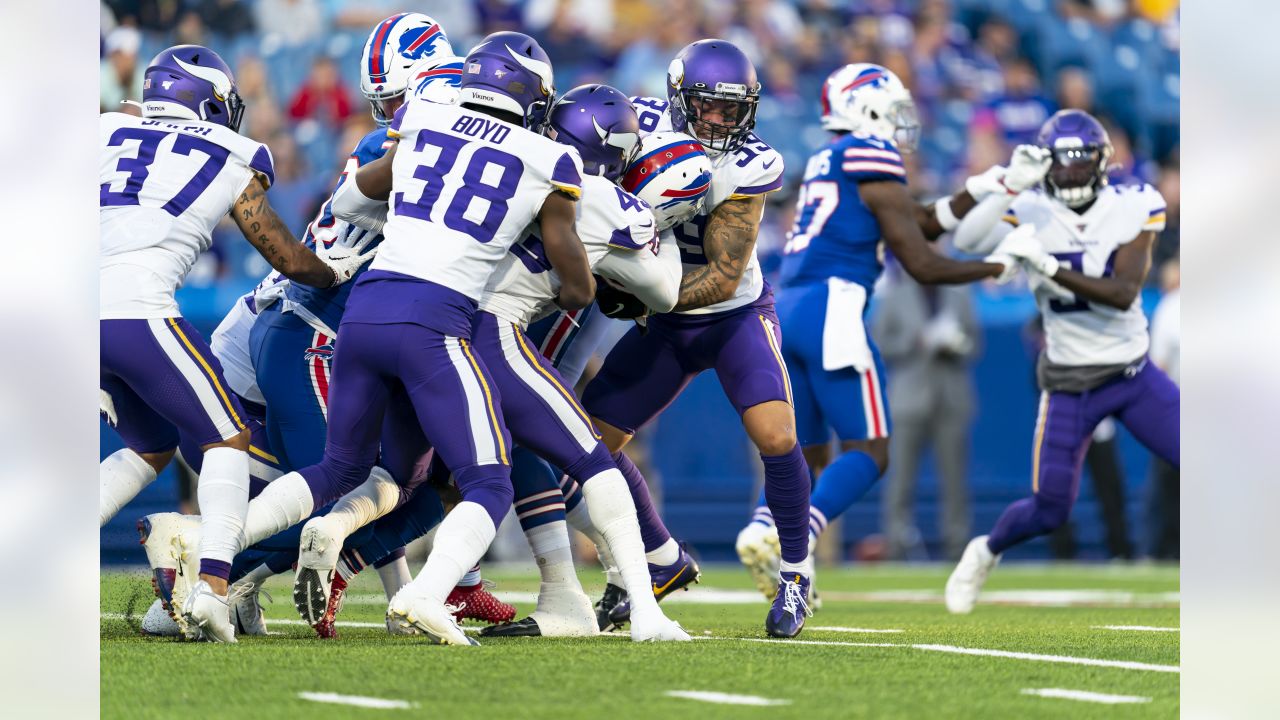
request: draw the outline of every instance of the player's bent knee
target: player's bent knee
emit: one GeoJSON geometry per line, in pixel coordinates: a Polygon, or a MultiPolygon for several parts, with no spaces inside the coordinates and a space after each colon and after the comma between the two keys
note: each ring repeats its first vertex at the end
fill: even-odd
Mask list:
{"type": "Polygon", "coordinates": [[[630,441],[633,435],[593,416],[591,420],[601,435],[601,440],[611,453],[617,452],[623,449],[630,441]]]}
{"type": "Polygon", "coordinates": [[[1065,502],[1053,500],[1040,496],[1036,496],[1035,516],[1043,533],[1052,532],[1066,523],[1070,514],[1070,505],[1065,502]]]}
{"type": "Polygon", "coordinates": [[[790,405],[782,401],[770,401],[748,408],[743,415],[743,424],[749,436],[761,454],[765,456],[776,456],[788,453],[798,444],[794,414],[790,405]]]}
{"type": "Polygon", "coordinates": [[[251,434],[249,429],[245,428],[236,435],[226,440],[202,446],[202,451],[207,451],[213,448],[226,447],[246,452],[248,452],[251,441],[251,434]]]}
{"type": "Polygon", "coordinates": [[[163,451],[150,453],[137,453],[140,458],[145,462],[158,474],[165,468],[175,455],[177,449],[171,449],[163,451]]]}

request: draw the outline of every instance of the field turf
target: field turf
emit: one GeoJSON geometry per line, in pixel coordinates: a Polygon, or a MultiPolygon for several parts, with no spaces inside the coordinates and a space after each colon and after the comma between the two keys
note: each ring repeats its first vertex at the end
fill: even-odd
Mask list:
{"type": "MultiPolygon", "coordinates": [[[[486,640],[477,648],[432,647],[415,638],[389,637],[381,626],[386,604],[375,573],[365,573],[351,589],[339,621],[339,641],[320,641],[296,618],[286,579],[267,585],[276,600],[266,608],[273,636],[244,638],[234,647],[144,637],[135,629],[152,598],[146,573],[103,570],[101,578],[101,704],[103,718],[494,718],[771,718],[1007,718],[1177,717],[1179,706],[1179,632],[1101,627],[1178,628],[1178,569],[1143,565],[1006,566],[998,568],[988,585],[992,600],[965,617],[948,616],[938,597],[949,566],[867,566],[819,571],[823,603],[798,641],[765,641],[763,597],[752,598],[749,577],[738,566],[704,568],[702,583],[689,593],[679,593],[663,606],[698,642],[639,646],[621,636],[565,640],[534,639],[486,640]],[[303,699],[301,693],[326,693],[398,701],[396,709],[369,708],[303,699]],[[674,690],[720,693],[777,701],[770,705],[732,705],[667,695],[674,690]],[[1115,705],[1029,694],[1030,690],[1080,691],[1142,699],[1115,705]],[[975,654],[974,650],[1011,652],[1016,656],[975,654]]],[[[531,569],[485,569],[499,593],[513,593],[522,615],[531,610],[538,580],[531,569]]],[[[603,585],[600,574],[583,574],[584,585],[594,598],[603,585]]]]}

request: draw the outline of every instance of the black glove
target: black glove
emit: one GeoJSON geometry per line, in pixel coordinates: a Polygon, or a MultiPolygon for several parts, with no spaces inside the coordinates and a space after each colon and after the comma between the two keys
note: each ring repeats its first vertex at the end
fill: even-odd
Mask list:
{"type": "Polygon", "coordinates": [[[612,285],[605,279],[596,275],[596,301],[600,310],[606,317],[618,319],[633,319],[643,317],[649,313],[648,307],[637,297],[612,285]]]}

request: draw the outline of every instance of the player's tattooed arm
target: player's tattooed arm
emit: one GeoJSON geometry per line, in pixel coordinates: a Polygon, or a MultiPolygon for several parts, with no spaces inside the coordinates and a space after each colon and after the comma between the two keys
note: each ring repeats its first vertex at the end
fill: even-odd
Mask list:
{"type": "Polygon", "coordinates": [[[322,288],[331,286],[335,280],[335,272],[304,245],[295,238],[268,202],[264,183],[256,177],[250,181],[233,206],[232,216],[244,236],[275,269],[296,282],[322,288]]]}
{"type": "Polygon", "coordinates": [[[1151,266],[1156,233],[1144,230],[1132,241],[1120,247],[1116,250],[1111,277],[1092,277],[1060,265],[1052,279],[1064,288],[1069,290],[1080,298],[1123,310],[1130,307],[1141,291],[1151,266]]]}
{"type": "Polygon", "coordinates": [[[859,184],[859,193],[864,203],[875,215],[889,249],[913,278],[923,284],[961,284],[1001,275],[1006,268],[1001,264],[976,261],[958,261],[945,257],[931,247],[922,230],[916,203],[911,199],[905,185],[891,181],[872,181],[859,184]]]}
{"type": "Polygon", "coordinates": [[[691,310],[715,304],[732,298],[751,259],[764,207],[765,195],[756,195],[745,198],[728,200],[717,206],[708,219],[703,236],[703,249],[707,264],[683,275],[675,311],[691,310]]]}
{"type": "Polygon", "coordinates": [[[539,213],[539,222],[544,249],[547,257],[562,284],[556,302],[562,309],[573,310],[585,307],[593,301],[596,292],[595,281],[582,243],[576,232],[576,214],[575,199],[566,193],[556,190],[547,197],[539,213]]]}
{"type": "MultiPolygon", "coordinates": [[[[927,240],[933,241],[946,232],[937,219],[936,202],[924,205],[917,203],[915,209],[917,221],[927,240]]],[[[956,219],[961,219],[976,206],[978,201],[966,190],[961,191],[949,197],[951,211],[956,219]]],[[[941,202],[948,199],[944,198],[936,201],[941,202]]]]}

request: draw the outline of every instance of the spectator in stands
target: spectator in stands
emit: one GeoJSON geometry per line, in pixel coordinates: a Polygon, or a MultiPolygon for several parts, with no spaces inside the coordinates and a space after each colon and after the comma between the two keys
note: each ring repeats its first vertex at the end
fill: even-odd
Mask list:
{"type": "Polygon", "coordinates": [[[971,521],[967,477],[969,434],[974,412],[971,364],[981,339],[969,286],[920,285],[894,264],[890,266],[883,290],[878,290],[873,313],[873,332],[892,379],[887,398],[893,416],[888,483],[883,500],[883,524],[890,559],[923,558],[920,537],[915,521],[915,494],[921,458],[931,445],[937,465],[940,492],[939,517],[943,552],[948,560],[958,560],[969,538],[971,521]]]}
{"type": "Polygon", "coordinates": [[[1177,257],[1180,253],[1180,171],[1175,157],[1174,162],[1165,166],[1161,169],[1157,187],[1166,202],[1167,210],[1166,228],[1160,235],[1154,251],[1153,266],[1159,268],[1169,260],[1177,257]]]}
{"type": "Polygon", "coordinates": [[[255,28],[252,13],[244,0],[199,0],[194,6],[204,24],[209,30],[228,36],[238,36],[253,32],[255,28]]]}
{"type": "Polygon", "coordinates": [[[969,168],[979,171],[998,163],[1005,163],[1015,145],[1035,142],[1041,125],[1057,110],[1055,103],[1043,93],[1033,65],[1024,58],[1015,57],[1006,61],[1003,67],[1003,91],[992,97],[975,110],[970,129],[970,145],[969,168]]]}
{"type": "Polygon", "coordinates": [[[104,112],[122,112],[137,115],[139,110],[134,106],[120,104],[124,100],[140,101],[142,97],[142,85],[145,68],[137,59],[142,36],[136,28],[122,25],[112,30],[105,39],[106,56],[100,63],[100,110],[104,112]]]}
{"type": "Polygon", "coordinates": [[[351,115],[353,111],[351,99],[341,82],[338,69],[333,61],[326,57],[319,57],[314,63],[306,80],[293,97],[289,105],[289,115],[294,121],[315,120],[330,128],[335,128],[343,124],[351,115]]]}
{"type": "Polygon", "coordinates": [[[1062,109],[1077,109],[1096,114],[1094,106],[1094,92],[1092,80],[1085,69],[1074,66],[1068,66],[1059,71],[1057,77],[1057,92],[1058,106],[1062,109]]]}
{"type": "Polygon", "coordinates": [[[210,45],[209,41],[206,36],[206,28],[199,14],[194,11],[188,11],[183,13],[173,31],[175,42],[181,44],[210,45]]]}
{"type": "Polygon", "coordinates": [[[246,105],[241,127],[241,133],[256,140],[263,141],[272,136],[283,124],[283,115],[279,102],[270,89],[266,69],[262,61],[255,57],[247,56],[240,58],[235,71],[239,93],[246,105]]]}
{"type": "MultiPolygon", "coordinates": [[[[1153,455],[1151,470],[1151,484],[1148,499],[1149,556],[1159,560],[1177,560],[1179,556],[1180,470],[1153,455]]],[[[1162,297],[1154,312],[1151,329],[1150,360],[1167,373],[1174,382],[1180,384],[1180,268],[1178,258],[1174,257],[1163,264],[1159,272],[1162,297]]]]}
{"type": "Polygon", "coordinates": [[[257,0],[254,9],[254,18],[258,27],[265,33],[275,36],[286,46],[301,46],[321,37],[326,29],[326,21],[319,0],[257,0]]]}

